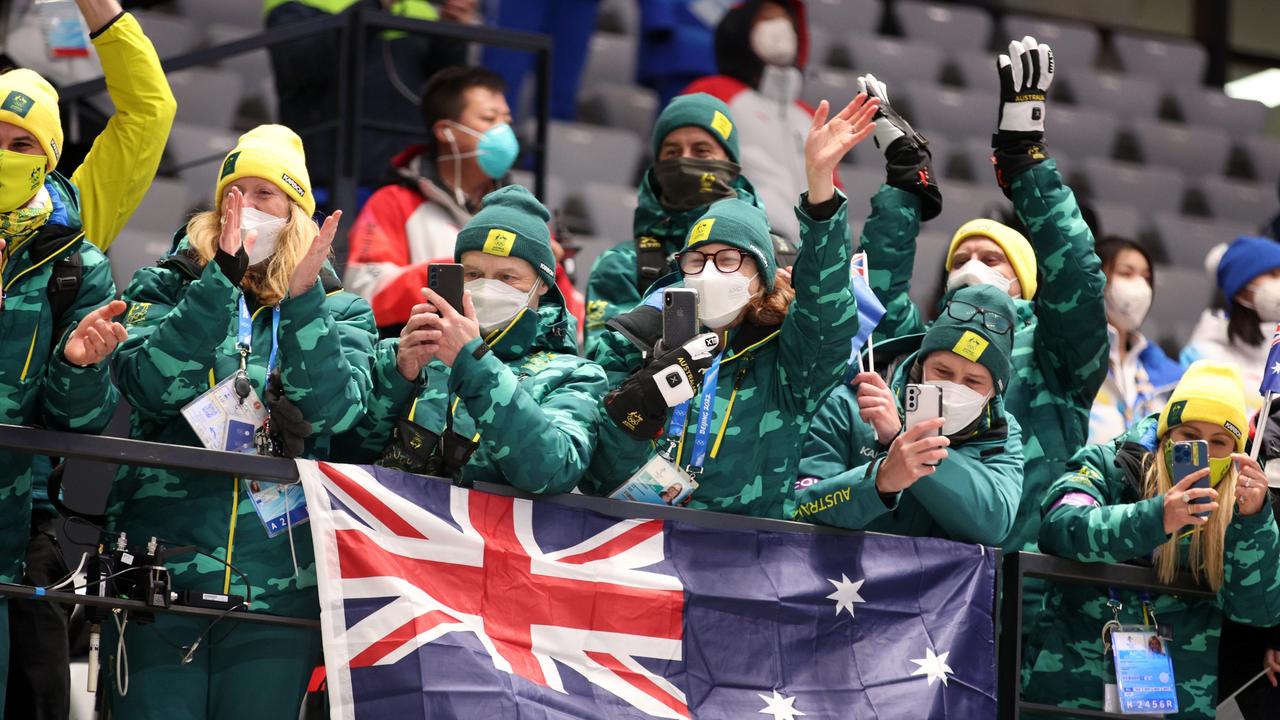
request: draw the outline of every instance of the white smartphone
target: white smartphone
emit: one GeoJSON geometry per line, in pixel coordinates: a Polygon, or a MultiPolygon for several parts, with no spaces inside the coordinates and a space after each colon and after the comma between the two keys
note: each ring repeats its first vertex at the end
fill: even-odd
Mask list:
{"type": "MultiPolygon", "coordinates": [[[[922,421],[943,417],[942,390],[938,386],[921,384],[907,384],[905,398],[905,430],[909,430],[922,421]]],[[[941,435],[940,428],[932,435],[941,435]]]]}

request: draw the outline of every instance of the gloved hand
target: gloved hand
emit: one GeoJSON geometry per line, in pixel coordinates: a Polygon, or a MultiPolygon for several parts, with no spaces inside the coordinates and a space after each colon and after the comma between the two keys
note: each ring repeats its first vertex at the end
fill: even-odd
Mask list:
{"type": "Polygon", "coordinates": [[[921,220],[927,221],[938,215],[942,207],[941,194],[931,170],[931,153],[928,148],[928,141],[913,128],[889,103],[885,84],[870,74],[858,78],[859,91],[881,101],[874,118],[877,125],[872,139],[886,157],[886,184],[919,196],[921,200],[921,220]]]}
{"type": "Polygon", "coordinates": [[[269,377],[265,393],[265,400],[270,413],[269,418],[270,429],[278,441],[277,446],[281,456],[289,458],[299,457],[304,452],[306,439],[313,433],[312,425],[307,421],[298,407],[285,396],[278,369],[269,377]]]}
{"type": "Polygon", "coordinates": [[[1001,103],[999,108],[997,132],[993,136],[992,144],[996,165],[997,182],[1006,196],[1010,196],[1010,183],[1018,174],[1048,158],[1044,142],[1044,131],[1047,91],[1052,82],[1055,70],[1053,54],[1048,45],[1040,44],[1028,35],[1023,40],[1010,42],[1008,55],[1000,55],[997,64],[1001,87],[1001,103]]]}
{"type": "Polygon", "coordinates": [[[653,359],[606,396],[604,403],[607,414],[619,427],[638,440],[653,440],[662,434],[668,409],[693,398],[705,372],[712,364],[719,340],[714,333],[705,333],[695,337],[680,347],[669,350],[656,350],[653,359]]]}

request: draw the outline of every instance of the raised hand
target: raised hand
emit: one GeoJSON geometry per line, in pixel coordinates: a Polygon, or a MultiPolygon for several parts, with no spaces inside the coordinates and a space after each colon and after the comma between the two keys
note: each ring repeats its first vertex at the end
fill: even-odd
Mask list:
{"type": "Polygon", "coordinates": [[[1188,525],[1196,526],[1206,524],[1208,517],[1199,517],[1195,513],[1211,513],[1218,508],[1218,492],[1212,488],[1196,488],[1192,486],[1208,477],[1210,472],[1208,467],[1189,475],[1170,489],[1163,497],[1163,527],[1166,534],[1171,535],[1188,525]],[[1210,498],[1208,503],[1193,504],[1190,502],[1200,498],[1210,498]]]}
{"type": "Polygon", "coordinates": [[[875,431],[877,440],[882,445],[888,446],[901,430],[902,424],[898,412],[896,400],[892,392],[881,376],[873,372],[862,372],[854,377],[851,384],[855,386],[860,418],[872,426],[875,431]]]}
{"type": "Polygon", "coordinates": [[[479,327],[469,291],[463,290],[463,313],[459,313],[443,298],[430,288],[423,288],[422,293],[437,314],[423,315],[421,325],[425,329],[438,332],[433,355],[447,366],[452,367],[458,354],[466,344],[480,336],[479,327]]]}
{"type": "Polygon", "coordinates": [[[873,117],[879,105],[879,100],[870,98],[864,93],[860,93],[843,109],[829,120],[830,104],[824,99],[815,111],[805,145],[806,174],[808,181],[808,196],[810,204],[820,204],[834,196],[833,174],[841,159],[856,145],[872,135],[876,127],[873,117]]]}
{"type": "Polygon", "coordinates": [[[945,422],[945,418],[933,418],[921,422],[896,437],[891,443],[887,456],[878,469],[875,484],[878,491],[885,494],[899,492],[915,484],[921,478],[936,472],[936,465],[947,458],[950,441],[946,436],[936,435],[945,422]]]}
{"type": "Polygon", "coordinates": [[[1257,461],[1244,453],[1234,453],[1232,457],[1238,469],[1235,491],[1236,502],[1239,514],[1248,516],[1258,513],[1265,506],[1268,493],[1268,485],[1266,476],[1264,471],[1257,461]]]}
{"type": "Polygon", "coordinates": [[[928,143],[889,103],[886,84],[870,74],[858,77],[858,85],[861,93],[866,93],[870,99],[880,100],[879,108],[874,116],[876,127],[873,139],[877,148],[886,153],[893,142],[904,136],[910,138],[912,143],[922,147],[928,143]]]}
{"type": "Polygon", "coordinates": [[[80,321],[66,341],[63,354],[68,363],[82,367],[87,367],[98,364],[110,356],[115,350],[117,346],[128,338],[127,330],[119,323],[112,320],[126,310],[127,306],[122,300],[113,301],[93,311],[80,321]]]}
{"type": "Polygon", "coordinates": [[[1010,42],[1008,54],[999,55],[997,66],[1001,87],[1001,101],[998,126],[999,131],[1043,133],[1046,95],[1055,74],[1054,56],[1048,45],[1039,43],[1033,38],[1028,36],[1019,41],[1010,42]]]}
{"type": "Polygon", "coordinates": [[[240,226],[244,201],[243,195],[238,188],[232,187],[224,197],[219,249],[231,256],[237,256],[243,244],[246,254],[252,246],[257,236],[256,230],[251,230],[243,240],[240,226]]]}
{"type": "Polygon", "coordinates": [[[431,361],[439,348],[440,330],[428,327],[428,318],[437,318],[437,311],[432,303],[423,303],[414,306],[409,319],[402,330],[396,357],[397,369],[407,381],[414,382],[420,375],[423,367],[431,361]]]}
{"type": "Polygon", "coordinates": [[[295,268],[290,278],[289,293],[290,297],[297,297],[307,292],[314,285],[329,254],[343,212],[339,210],[327,217],[307,252],[295,268]]]}

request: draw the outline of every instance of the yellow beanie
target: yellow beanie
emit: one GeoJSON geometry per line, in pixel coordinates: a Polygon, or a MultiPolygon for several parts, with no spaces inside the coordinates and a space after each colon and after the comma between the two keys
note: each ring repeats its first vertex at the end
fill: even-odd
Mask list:
{"type": "Polygon", "coordinates": [[[1245,445],[1247,424],[1243,380],[1234,366],[1200,359],[1189,366],[1173,391],[1167,404],[1160,414],[1157,431],[1158,437],[1164,437],[1170,428],[1190,421],[1199,421],[1220,425],[1236,438],[1237,451],[1242,451],[1245,445]]]}
{"type": "Polygon", "coordinates": [[[990,219],[975,219],[964,224],[954,234],[947,252],[946,269],[949,273],[953,268],[952,260],[958,246],[964,241],[973,237],[987,237],[1000,246],[1010,263],[1021,286],[1023,299],[1029,300],[1033,299],[1037,289],[1037,265],[1034,250],[1024,236],[1012,228],[990,219]]]}
{"type": "Polygon", "coordinates": [[[57,91],[41,76],[32,70],[18,69],[0,75],[0,122],[10,123],[24,129],[37,139],[41,145],[48,160],[48,172],[56,167],[62,151],[63,133],[60,121],[57,91]]]}
{"type": "Polygon", "coordinates": [[[298,135],[284,125],[259,125],[243,134],[235,147],[226,157],[221,166],[215,194],[215,208],[221,211],[221,202],[230,183],[245,177],[257,177],[277,185],[285,194],[304,209],[309,216],[315,213],[315,202],[311,189],[302,142],[298,135]]]}

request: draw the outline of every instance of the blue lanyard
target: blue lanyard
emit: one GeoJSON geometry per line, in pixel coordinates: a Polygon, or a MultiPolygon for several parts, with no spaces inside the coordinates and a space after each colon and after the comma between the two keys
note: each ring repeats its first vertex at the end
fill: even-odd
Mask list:
{"type": "MultiPolygon", "coordinates": [[[[252,318],[243,295],[239,299],[239,321],[238,344],[243,356],[246,360],[252,345],[252,318]]],[[[272,343],[267,366],[267,376],[271,373],[276,363],[278,347],[278,332],[280,317],[280,310],[278,306],[272,308],[272,343]]]]}
{"type": "MultiPolygon", "coordinates": [[[[717,355],[709,369],[704,374],[700,404],[700,411],[689,468],[692,473],[700,472],[706,461],[709,431],[716,395],[722,355],[717,355]]],[[[684,432],[690,401],[686,401],[674,408],[667,432],[668,437],[679,438],[684,432]]]]}

